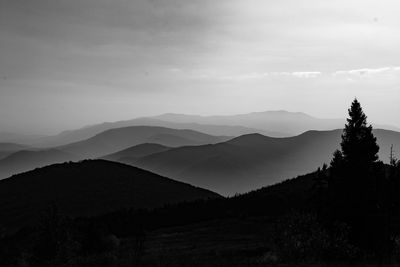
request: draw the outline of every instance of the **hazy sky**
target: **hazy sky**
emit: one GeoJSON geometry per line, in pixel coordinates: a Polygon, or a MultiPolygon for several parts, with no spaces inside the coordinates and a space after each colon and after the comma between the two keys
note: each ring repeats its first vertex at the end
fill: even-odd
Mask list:
{"type": "Polygon", "coordinates": [[[400,125],[400,0],[394,0],[205,0],[0,0],[0,131],[15,131],[51,133],[98,122],[119,120],[168,112],[199,114],[229,114],[281,109],[306,112],[317,117],[344,117],[352,99],[358,96],[371,122],[400,125]]]}

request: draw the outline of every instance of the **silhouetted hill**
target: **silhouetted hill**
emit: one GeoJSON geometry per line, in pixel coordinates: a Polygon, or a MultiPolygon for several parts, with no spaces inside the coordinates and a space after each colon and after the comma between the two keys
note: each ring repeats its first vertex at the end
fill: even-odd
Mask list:
{"type": "Polygon", "coordinates": [[[162,152],[166,151],[170,149],[170,147],[152,143],[146,143],[138,145],[123,150],[118,152],[101,157],[102,159],[114,161],[118,161],[122,162],[127,160],[131,160],[150,155],[151,154],[162,152]]]}
{"type": "Polygon", "coordinates": [[[109,154],[114,153],[132,146],[144,143],[156,143],[161,145],[175,147],[179,146],[196,145],[216,143],[229,139],[229,137],[221,137],[213,136],[190,130],[179,130],[161,127],[145,126],[130,126],[132,127],[127,127],[108,130],[86,140],[59,147],[58,149],[87,158],[94,158],[109,154]]]}
{"type": "MultiPolygon", "coordinates": [[[[126,225],[137,223],[141,224],[146,230],[151,231],[162,228],[173,231],[175,227],[185,225],[193,229],[200,229],[203,233],[203,238],[211,234],[199,225],[200,222],[231,219],[236,218],[236,223],[239,221],[247,222],[254,219],[258,221],[262,218],[262,228],[270,232],[273,229],[268,229],[268,225],[277,218],[289,212],[314,209],[316,204],[311,201],[315,198],[315,192],[316,172],[315,172],[289,179],[271,186],[265,187],[243,194],[228,198],[214,198],[205,200],[201,199],[189,202],[182,202],[150,210],[143,211],[143,210],[116,211],[89,219],[89,221],[101,222],[108,226],[114,232],[121,236],[125,235],[122,222],[126,225]]],[[[237,234],[250,229],[242,228],[231,233],[235,239],[234,243],[238,242],[237,234]]],[[[226,228],[228,224],[218,230],[225,233],[226,228]]],[[[259,236],[265,231],[258,231],[259,236]]],[[[235,223],[231,221],[227,224],[235,223]]],[[[215,242],[220,243],[221,240],[215,242]]]]}
{"type": "MultiPolygon", "coordinates": [[[[146,156],[138,160],[131,160],[130,164],[164,175],[218,192],[225,195],[232,195],[279,182],[287,178],[314,171],[324,163],[329,163],[332,157],[332,153],[339,147],[342,130],[332,131],[309,131],[298,136],[286,138],[276,138],[268,137],[258,134],[244,135],[225,142],[213,145],[194,146],[171,149],[167,151],[146,156]]],[[[380,154],[382,159],[387,161],[391,144],[400,144],[400,133],[380,129],[374,131],[381,147],[380,154]]]]}
{"type": "MultiPolygon", "coordinates": [[[[341,128],[343,128],[346,119],[324,119],[316,118],[301,112],[290,112],[282,110],[278,111],[274,111],[256,112],[245,114],[218,116],[205,116],[191,115],[168,113],[150,118],[167,121],[181,123],[195,123],[213,125],[238,125],[275,133],[266,135],[278,137],[284,137],[297,135],[309,130],[331,130],[341,128]],[[280,133],[279,135],[275,134],[280,133]]],[[[391,126],[384,126],[374,125],[375,128],[383,128],[391,130],[400,130],[398,128],[391,126]]],[[[264,134],[265,133],[258,131],[252,132],[264,134]]]]}
{"type": "Polygon", "coordinates": [[[36,168],[41,167],[52,164],[61,162],[77,160],[79,158],[72,154],[62,151],[55,149],[49,149],[47,150],[37,150],[39,151],[22,150],[14,153],[0,160],[0,179],[5,178],[18,173],[27,171],[36,168]]]}
{"type": "Polygon", "coordinates": [[[216,193],[172,180],[128,165],[102,160],[90,160],[77,163],[70,163],[56,164],[17,175],[0,181],[0,212],[3,226],[14,227],[23,225],[33,222],[50,205],[55,204],[64,214],[72,216],[82,216],[97,215],[123,208],[152,208],[175,202],[218,197],[216,193]]]}

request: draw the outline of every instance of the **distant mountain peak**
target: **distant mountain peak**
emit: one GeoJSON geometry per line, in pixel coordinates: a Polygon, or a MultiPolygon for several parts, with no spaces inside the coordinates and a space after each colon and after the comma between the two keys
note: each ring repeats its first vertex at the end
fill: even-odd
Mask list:
{"type": "Polygon", "coordinates": [[[175,113],[170,112],[166,113],[164,113],[149,118],[155,118],[170,117],[168,116],[174,117],[178,116],[193,117],[200,117],[204,118],[211,117],[220,117],[239,116],[255,114],[271,114],[292,115],[299,115],[309,117],[314,117],[304,112],[295,112],[284,110],[265,110],[263,111],[257,111],[245,113],[232,114],[216,115],[205,115],[195,114],[175,113]]]}

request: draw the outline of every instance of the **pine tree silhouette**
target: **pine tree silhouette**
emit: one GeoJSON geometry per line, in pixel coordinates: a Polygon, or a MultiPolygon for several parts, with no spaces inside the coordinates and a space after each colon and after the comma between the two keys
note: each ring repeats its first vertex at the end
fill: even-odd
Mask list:
{"type": "Polygon", "coordinates": [[[343,159],[343,155],[341,151],[340,150],[336,150],[333,155],[333,158],[330,163],[332,173],[333,173],[336,175],[340,175],[342,170],[343,170],[343,164],[344,160],[343,159]]]}
{"type": "Polygon", "coordinates": [[[359,102],[356,98],[352,103],[351,108],[348,110],[349,114],[342,137],[341,148],[344,162],[347,166],[359,168],[368,168],[378,160],[379,147],[373,134],[371,125],[367,126],[367,117],[364,113],[359,102]]]}
{"type": "Polygon", "coordinates": [[[343,220],[351,226],[352,230],[353,240],[360,246],[372,249],[377,253],[387,242],[387,213],[385,207],[385,181],[383,171],[383,163],[378,161],[379,146],[377,145],[376,138],[373,134],[371,125],[367,125],[367,117],[364,113],[359,102],[356,98],[352,103],[349,111],[349,117],[343,131],[341,144],[341,150],[335,151],[331,164],[332,175],[329,180],[330,205],[333,219],[343,220]]]}

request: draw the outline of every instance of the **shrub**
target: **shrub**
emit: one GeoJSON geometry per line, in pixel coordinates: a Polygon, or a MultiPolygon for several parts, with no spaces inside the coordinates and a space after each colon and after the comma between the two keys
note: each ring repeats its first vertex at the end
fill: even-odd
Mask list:
{"type": "Polygon", "coordinates": [[[303,213],[293,213],[283,218],[279,223],[276,234],[276,248],[279,259],[285,261],[290,261],[294,260],[299,261],[310,261],[318,259],[322,257],[324,253],[328,248],[329,244],[329,235],[317,220],[315,215],[303,213]]]}

